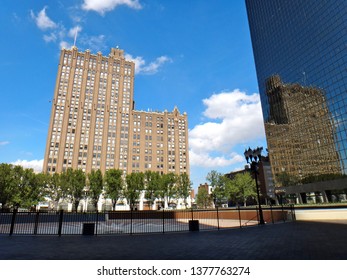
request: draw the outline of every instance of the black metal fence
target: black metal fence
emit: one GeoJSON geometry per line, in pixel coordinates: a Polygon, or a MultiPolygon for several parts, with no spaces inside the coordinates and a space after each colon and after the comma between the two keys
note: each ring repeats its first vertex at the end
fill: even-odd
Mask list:
{"type": "MultiPolygon", "coordinates": [[[[122,211],[88,212],[71,212],[59,211],[37,212],[22,211],[0,212],[0,234],[19,235],[101,235],[128,234],[159,233],[202,230],[216,230],[257,225],[259,221],[259,214],[257,208],[220,208],[209,210],[192,210],[194,209],[180,210],[142,211],[122,211]]],[[[262,207],[264,219],[266,223],[273,223],[291,221],[295,220],[295,211],[294,206],[287,206],[273,207],[262,207]]]]}

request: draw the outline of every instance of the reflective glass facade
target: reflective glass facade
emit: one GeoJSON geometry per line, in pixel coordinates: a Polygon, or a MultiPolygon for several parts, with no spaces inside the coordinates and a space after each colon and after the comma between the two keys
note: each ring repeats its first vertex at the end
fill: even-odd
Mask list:
{"type": "Polygon", "coordinates": [[[307,178],[319,175],[345,175],[347,171],[347,53],[346,45],[347,41],[347,2],[343,0],[246,0],[247,10],[263,113],[270,160],[275,177],[285,171],[303,183],[307,178]]]}

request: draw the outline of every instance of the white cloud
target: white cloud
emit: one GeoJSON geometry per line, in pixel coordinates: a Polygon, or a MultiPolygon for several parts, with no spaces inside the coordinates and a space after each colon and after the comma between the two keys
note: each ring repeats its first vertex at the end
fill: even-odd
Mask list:
{"type": "Polygon", "coordinates": [[[53,29],[58,27],[59,26],[46,15],[46,8],[48,7],[44,7],[37,15],[36,17],[35,13],[31,10],[30,12],[31,16],[35,21],[36,25],[42,30],[53,29]]]}
{"type": "MultiPolygon", "coordinates": [[[[98,35],[92,36],[85,34],[80,34],[82,30],[82,26],[78,24],[70,28],[65,28],[64,24],[60,22],[59,24],[54,22],[47,16],[46,11],[47,7],[44,7],[37,15],[32,11],[30,11],[31,16],[34,20],[38,28],[44,32],[43,39],[46,43],[56,43],[60,49],[64,48],[69,49],[73,46],[74,42],[75,35],[77,35],[76,41],[76,45],[86,49],[89,49],[96,52],[101,51],[105,49],[106,45],[105,41],[106,39],[105,35],[98,35]]],[[[82,21],[80,19],[79,23],[82,21]]]]}
{"type": "Polygon", "coordinates": [[[32,168],[35,172],[39,173],[42,172],[43,166],[43,159],[39,160],[30,160],[32,161],[22,160],[18,159],[17,161],[10,163],[13,165],[19,165],[23,167],[24,168],[32,168]]]}
{"type": "MultiPolygon", "coordinates": [[[[37,24],[38,27],[45,32],[47,33],[43,35],[43,40],[47,43],[57,43],[60,49],[69,49],[73,46],[74,42],[75,35],[78,35],[76,39],[76,45],[81,46],[87,49],[91,49],[93,51],[100,51],[104,49],[106,45],[105,40],[106,39],[105,35],[89,36],[85,34],[79,35],[83,28],[79,24],[67,30],[63,24],[54,24],[55,28],[49,31],[45,29],[40,27],[41,25],[37,24]]],[[[46,7],[38,14],[37,18],[31,10],[32,17],[35,18],[36,22],[49,22],[46,20],[39,20],[39,18],[45,17],[39,14],[41,14],[45,15],[45,11],[46,7]]],[[[50,26],[47,23],[46,26],[50,26]]]]}
{"type": "Polygon", "coordinates": [[[72,44],[63,40],[61,41],[60,41],[59,45],[60,49],[70,49],[72,46],[72,44]]]}
{"type": "Polygon", "coordinates": [[[11,142],[7,141],[0,141],[0,146],[4,146],[9,144],[11,142]]]}
{"type": "Polygon", "coordinates": [[[237,145],[244,145],[253,140],[265,137],[262,113],[259,95],[257,94],[249,95],[237,89],[233,91],[214,94],[209,98],[203,100],[204,105],[208,108],[202,114],[210,120],[206,122],[198,125],[189,131],[190,161],[190,165],[205,166],[226,166],[238,162],[244,161],[243,156],[233,153],[231,149],[237,145]],[[222,154],[214,157],[215,152],[216,153],[222,154]]]}
{"type": "Polygon", "coordinates": [[[73,38],[78,35],[78,33],[82,31],[82,27],[78,25],[74,27],[69,30],[68,35],[69,37],[73,38]]]}
{"type": "Polygon", "coordinates": [[[104,50],[106,46],[105,39],[106,39],[105,35],[91,36],[84,35],[77,39],[77,45],[76,43],[77,47],[79,44],[84,46],[92,51],[94,51],[96,52],[104,50]]]}
{"type": "Polygon", "coordinates": [[[171,62],[172,60],[166,56],[161,56],[157,58],[156,59],[153,63],[152,61],[148,66],[145,66],[141,69],[140,69],[143,73],[152,74],[156,73],[161,66],[165,63],[167,62],[171,62]]]}
{"type": "Polygon", "coordinates": [[[164,63],[168,62],[172,62],[172,61],[169,57],[165,56],[161,56],[155,59],[155,61],[151,62],[147,65],[146,62],[141,56],[133,57],[133,56],[129,54],[125,54],[125,56],[126,60],[133,61],[135,64],[135,73],[138,74],[142,73],[143,74],[153,74],[157,73],[159,69],[164,63]]]}
{"type": "Polygon", "coordinates": [[[48,35],[45,34],[43,37],[44,41],[48,43],[51,42],[56,42],[57,38],[57,35],[53,32],[48,35]]]}
{"type": "Polygon", "coordinates": [[[233,153],[229,155],[216,156],[212,156],[208,153],[196,153],[192,150],[191,149],[189,154],[190,164],[192,165],[209,168],[210,166],[211,168],[222,167],[227,166],[245,161],[243,156],[239,155],[240,154],[233,153]]]}
{"type": "Polygon", "coordinates": [[[136,9],[141,9],[142,7],[138,0],[84,0],[84,2],[82,5],[82,9],[95,11],[102,15],[104,15],[106,12],[114,10],[117,6],[124,5],[128,6],[129,8],[136,9]]]}

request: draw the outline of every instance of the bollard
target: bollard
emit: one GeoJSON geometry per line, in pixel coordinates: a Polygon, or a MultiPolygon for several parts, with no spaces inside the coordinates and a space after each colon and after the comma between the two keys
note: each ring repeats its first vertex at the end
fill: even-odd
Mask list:
{"type": "Polygon", "coordinates": [[[94,235],[95,227],[95,223],[83,223],[83,229],[82,234],[85,235],[94,235]]]}
{"type": "Polygon", "coordinates": [[[189,231],[199,231],[199,220],[190,220],[189,223],[189,231]]]}

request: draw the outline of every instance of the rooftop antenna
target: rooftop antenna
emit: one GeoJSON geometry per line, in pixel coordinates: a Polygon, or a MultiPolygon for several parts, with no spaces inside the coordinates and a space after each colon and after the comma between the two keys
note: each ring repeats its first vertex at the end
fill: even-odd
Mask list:
{"type": "Polygon", "coordinates": [[[76,42],[77,38],[78,28],[76,28],[74,38],[74,42],[73,46],[76,47],[76,42]]]}

